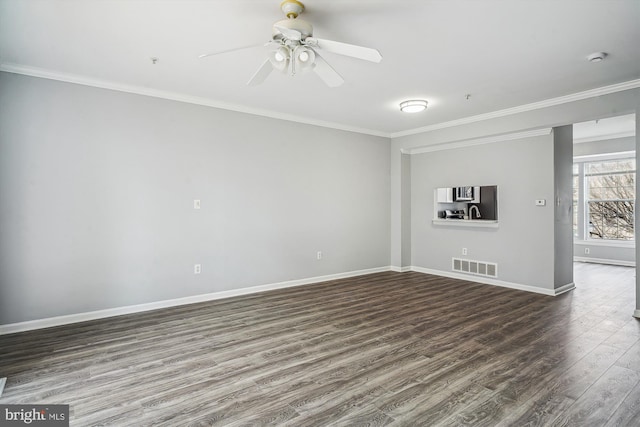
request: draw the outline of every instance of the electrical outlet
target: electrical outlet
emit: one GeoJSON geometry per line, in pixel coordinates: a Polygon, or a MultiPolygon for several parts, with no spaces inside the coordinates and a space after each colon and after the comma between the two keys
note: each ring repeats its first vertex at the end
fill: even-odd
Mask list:
{"type": "Polygon", "coordinates": [[[316,257],[317,255],[317,260],[321,260],[323,255],[321,251],[318,251],[316,257]]]}
{"type": "Polygon", "coordinates": [[[201,264],[195,264],[194,267],[194,274],[201,274],[201,264]]]}
{"type": "Polygon", "coordinates": [[[468,252],[467,248],[462,248],[462,255],[467,255],[468,253],[468,252]]]}
{"type": "Polygon", "coordinates": [[[201,209],[201,201],[198,199],[194,199],[193,204],[193,208],[197,210],[200,209],[201,209]]]}
{"type": "Polygon", "coordinates": [[[584,254],[589,255],[590,253],[590,248],[584,248],[584,254]]]}

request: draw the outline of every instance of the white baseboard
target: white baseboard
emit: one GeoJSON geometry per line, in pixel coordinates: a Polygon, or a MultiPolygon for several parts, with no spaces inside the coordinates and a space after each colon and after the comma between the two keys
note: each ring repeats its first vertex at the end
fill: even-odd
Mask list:
{"type": "Polygon", "coordinates": [[[555,296],[565,293],[572,290],[576,288],[575,283],[571,282],[571,283],[564,285],[554,289],[553,294],[555,296]]]}
{"type": "Polygon", "coordinates": [[[574,256],[574,261],[580,262],[595,263],[602,264],[617,265],[621,266],[636,267],[636,263],[633,261],[629,261],[608,259],[585,257],[574,256]]]}
{"type": "Polygon", "coordinates": [[[226,298],[304,285],[382,272],[391,271],[391,266],[382,267],[341,273],[282,282],[257,286],[198,295],[154,302],[107,309],[34,320],[3,325],[0,325],[0,335],[45,328],[122,315],[142,312],[183,305],[209,301],[226,298]]]}
{"type": "Polygon", "coordinates": [[[411,271],[411,267],[409,266],[400,267],[398,266],[391,266],[390,269],[391,271],[396,272],[407,272],[411,271]]]}
{"type": "Polygon", "coordinates": [[[640,318],[640,309],[636,309],[634,312],[633,316],[637,318],[640,318]]]}
{"type": "Polygon", "coordinates": [[[543,288],[498,280],[474,275],[467,275],[453,272],[437,270],[414,266],[412,266],[411,271],[418,272],[463,280],[471,281],[479,283],[503,287],[551,296],[555,296],[575,288],[574,283],[564,285],[556,290],[543,288]],[[562,292],[558,292],[556,292],[562,288],[562,292]]]}
{"type": "MultiPolygon", "coordinates": [[[[308,278],[270,284],[192,296],[141,304],[47,318],[9,324],[0,325],[0,335],[8,334],[69,324],[135,313],[232,297],[322,282],[388,271],[403,272],[412,271],[446,277],[537,293],[552,296],[560,295],[575,288],[574,282],[552,290],[516,283],[497,280],[473,275],[469,275],[414,266],[387,266],[382,267],[308,278]]],[[[640,318],[640,309],[633,315],[640,318]]]]}

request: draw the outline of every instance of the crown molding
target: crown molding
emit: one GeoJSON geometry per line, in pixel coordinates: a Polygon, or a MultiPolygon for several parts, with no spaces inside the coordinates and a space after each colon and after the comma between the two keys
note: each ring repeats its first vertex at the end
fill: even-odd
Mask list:
{"type": "MultiPolygon", "coordinates": [[[[573,159],[574,163],[585,162],[602,161],[611,160],[615,160],[627,158],[635,158],[635,151],[622,151],[618,152],[614,152],[603,154],[591,154],[574,156],[573,159]]],[[[629,246],[629,244],[625,244],[622,242],[613,243],[609,243],[593,241],[589,241],[588,244],[595,246],[605,246],[622,247],[629,246]]],[[[583,242],[577,240],[573,243],[578,244],[582,244],[583,242]]]]}
{"type": "Polygon", "coordinates": [[[636,79],[628,81],[598,88],[528,104],[487,113],[477,115],[409,130],[391,133],[390,137],[395,138],[423,133],[446,128],[488,120],[540,109],[564,104],[596,97],[632,89],[640,88],[640,79],[636,79]]]}
{"type": "Polygon", "coordinates": [[[338,130],[389,138],[389,133],[371,129],[350,126],[333,122],[312,119],[305,117],[249,107],[241,105],[223,102],[201,97],[191,96],[169,91],[160,90],[134,85],[130,85],[78,75],[11,63],[0,63],[0,70],[5,72],[77,84],[122,92],[165,99],[192,104],[216,108],[248,114],[311,125],[338,130]]]}
{"type": "Polygon", "coordinates": [[[640,79],[637,79],[537,102],[431,125],[399,132],[386,132],[378,130],[351,126],[339,123],[312,119],[305,117],[249,107],[220,101],[134,85],[130,85],[73,74],[12,63],[0,63],[0,71],[100,88],[205,106],[254,115],[345,131],[392,139],[492,119],[596,97],[640,87],[640,79]]]}
{"type": "Polygon", "coordinates": [[[581,143],[608,140],[618,139],[630,137],[635,137],[635,129],[630,131],[620,132],[608,134],[592,136],[580,138],[574,138],[574,143],[581,143]]]}
{"type": "Polygon", "coordinates": [[[526,138],[550,135],[552,131],[552,128],[542,128],[528,131],[498,135],[488,137],[464,140],[446,142],[427,146],[401,149],[401,153],[410,155],[460,148],[506,141],[516,140],[526,138]]]}

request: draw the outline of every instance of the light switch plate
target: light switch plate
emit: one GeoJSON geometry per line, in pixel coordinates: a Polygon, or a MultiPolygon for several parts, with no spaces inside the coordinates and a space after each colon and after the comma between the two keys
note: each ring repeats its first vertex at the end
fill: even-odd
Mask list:
{"type": "Polygon", "coordinates": [[[546,204],[546,200],[544,199],[539,199],[535,200],[535,205],[538,206],[545,206],[546,204]]]}
{"type": "Polygon", "coordinates": [[[200,209],[201,207],[201,201],[199,199],[195,199],[193,204],[193,208],[196,209],[200,209]]]}

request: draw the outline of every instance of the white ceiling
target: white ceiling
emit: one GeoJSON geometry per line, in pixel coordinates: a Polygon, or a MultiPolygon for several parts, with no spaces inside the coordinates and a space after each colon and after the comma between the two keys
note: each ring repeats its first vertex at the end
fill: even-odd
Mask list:
{"type": "Polygon", "coordinates": [[[636,118],[635,114],[624,115],[578,123],[573,125],[573,138],[575,143],[608,139],[612,139],[635,136],[636,118]]]}
{"type": "Polygon", "coordinates": [[[273,72],[261,86],[251,87],[244,85],[266,57],[261,47],[198,60],[198,54],[269,41],[273,22],[283,19],[278,0],[110,0],[0,0],[0,69],[200,102],[234,109],[384,135],[392,135],[442,123],[640,79],[640,1],[636,0],[405,0],[306,0],[303,18],[313,24],[315,36],[379,49],[384,58],[380,65],[328,53],[322,56],[347,80],[343,86],[329,89],[312,73],[291,77],[273,72]],[[397,109],[400,100],[422,98],[430,102],[426,113],[404,114],[397,109]],[[595,51],[610,53],[606,61],[590,64],[585,57],[595,51]],[[160,58],[155,66],[150,57],[160,58]]]}

